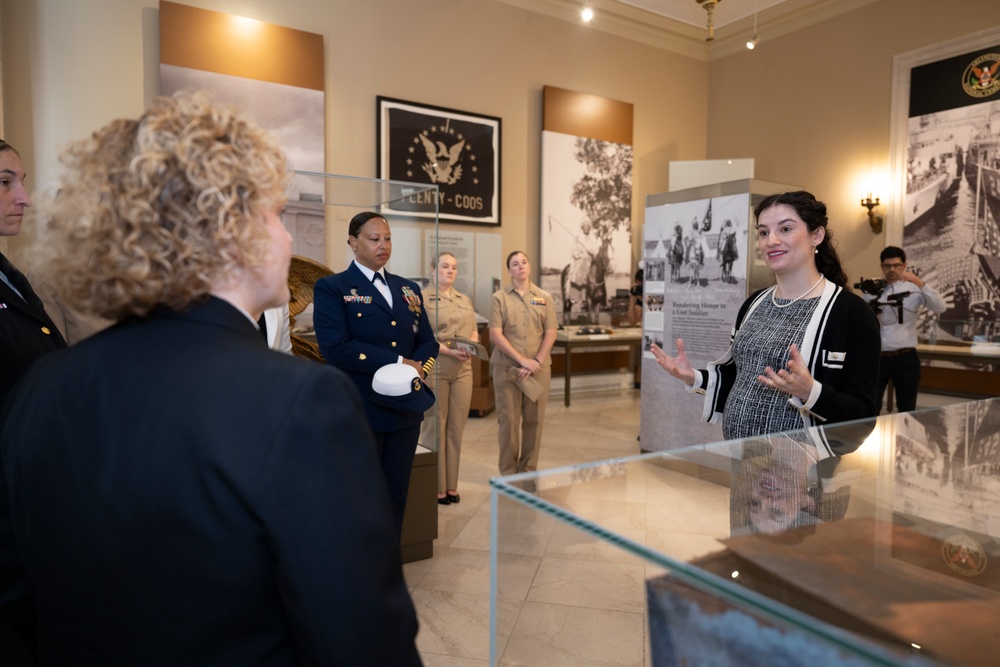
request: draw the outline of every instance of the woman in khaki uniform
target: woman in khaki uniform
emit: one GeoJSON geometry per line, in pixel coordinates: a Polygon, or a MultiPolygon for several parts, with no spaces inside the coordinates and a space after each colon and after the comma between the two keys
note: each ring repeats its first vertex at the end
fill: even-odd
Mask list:
{"type": "Polygon", "coordinates": [[[438,503],[444,505],[460,502],[460,497],[457,488],[462,435],[468,418],[472,395],[472,379],[471,356],[464,348],[454,349],[446,344],[457,336],[476,342],[479,340],[473,303],[469,297],[452,288],[458,272],[457,258],[449,252],[441,252],[432,266],[435,270],[435,284],[423,291],[425,307],[439,344],[436,372],[429,373],[426,381],[436,394],[436,405],[425,414],[421,443],[434,440],[436,430],[439,459],[438,470],[438,503]]]}
{"type": "Polygon", "coordinates": [[[489,325],[490,337],[493,347],[491,362],[499,427],[499,470],[503,475],[536,470],[542,427],[549,389],[551,370],[550,351],[556,338],[558,325],[552,296],[530,281],[530,263],[525,253],[516,250],[507,257],[507,267],[512,279],[512,285],[493,294],[489,325]],[[526,387],[529,393],[536,392],[535,401],[526,394],[526,387]]]}

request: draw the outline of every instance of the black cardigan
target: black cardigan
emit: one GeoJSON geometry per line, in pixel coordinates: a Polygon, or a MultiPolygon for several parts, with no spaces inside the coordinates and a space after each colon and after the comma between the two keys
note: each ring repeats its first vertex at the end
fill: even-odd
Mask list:
{"type": "MultiPolygon", "coordinates": [[[[828,281],[801,341],[800,350],[812,376],[823,387],[814,402],[804,404],[797,398],[790,397],[790,402],[799,410],[804,428],[844,421],[869,418],[876,416],[875,397],[881,348],[877,321],[868,305],[859,297],[828,281]]],[[[744,321],[762,300],[771,298],[774,286],[754,293],[741,306],[731,338],[731,345],[723,357],[709,364],[706,370],[697,371],[693,391],[706,394],[703,420],[721,424],[728,396],[736,378],[736,368],[732,353],[732,342],[744,321]]]]}

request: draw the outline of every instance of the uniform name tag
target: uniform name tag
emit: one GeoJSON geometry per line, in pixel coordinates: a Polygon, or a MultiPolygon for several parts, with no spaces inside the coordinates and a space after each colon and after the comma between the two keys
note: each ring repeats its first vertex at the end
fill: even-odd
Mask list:
{"type": "Polygon", "coordinates": [[[836,352],[825,350],[822,351],[822,366],[829,368],[842,368],[846,359],[846,352],[836,352]]]}

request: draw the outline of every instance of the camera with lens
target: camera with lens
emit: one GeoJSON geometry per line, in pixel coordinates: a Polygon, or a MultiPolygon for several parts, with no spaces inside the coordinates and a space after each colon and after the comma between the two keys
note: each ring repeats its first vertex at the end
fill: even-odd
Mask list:
{"type": "Polygon", "coordinates": [[[644,269],[642,267],[636,271],[634,278],[636,284],[634,284],[629,289],[629,294],[634,297],[641,298],[643,295],[644,269]]]}
{"type": "Polygon", "coordinates": [[[880,315],[884,307],[889,306],[893,308],[897,311],[897,322],[903,322],[903,301],[909,292],[898,293],[892,294],[884,300],[881,300],[882,295],[888,283],[885,279],[867,279],[862,277],[859,282],[854,284],[853,287],[866,294],[870,295],[875,298],[867,302],[877,317],[880,315]]]}
{"type": "Polygon", "coordinates": [[[867,279],[862,277],[859,282],[854,284],[853,287],[864,293],[875,297],[876,301],[880,297],[888,283],[885,279],[867,279]]]}

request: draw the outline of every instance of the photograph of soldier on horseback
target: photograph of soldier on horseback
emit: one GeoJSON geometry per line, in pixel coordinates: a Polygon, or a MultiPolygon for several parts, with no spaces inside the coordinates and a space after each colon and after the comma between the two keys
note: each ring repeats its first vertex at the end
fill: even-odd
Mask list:
{"type": "Polygon", "coordinates": [[[562,269],[560,280],[560,292],[563,296],[563,312],[571,316],[580,313],[595,313],[607,304],[607,277],[613,270],[610,239],[599,239],[591,231],[591,224],[585,221],[575,239],[571,256],[573,261],[562,269]]]}
{"type": "Polygon", "coordinates": [[[610,324],[612,305],[619,289],[627,291],[631,274],[631,178],[632,146],[547,132],[543,142],[544,163],[543,185],[542,268],[542,287],[554,295],[562,324],[610,324]]]}

